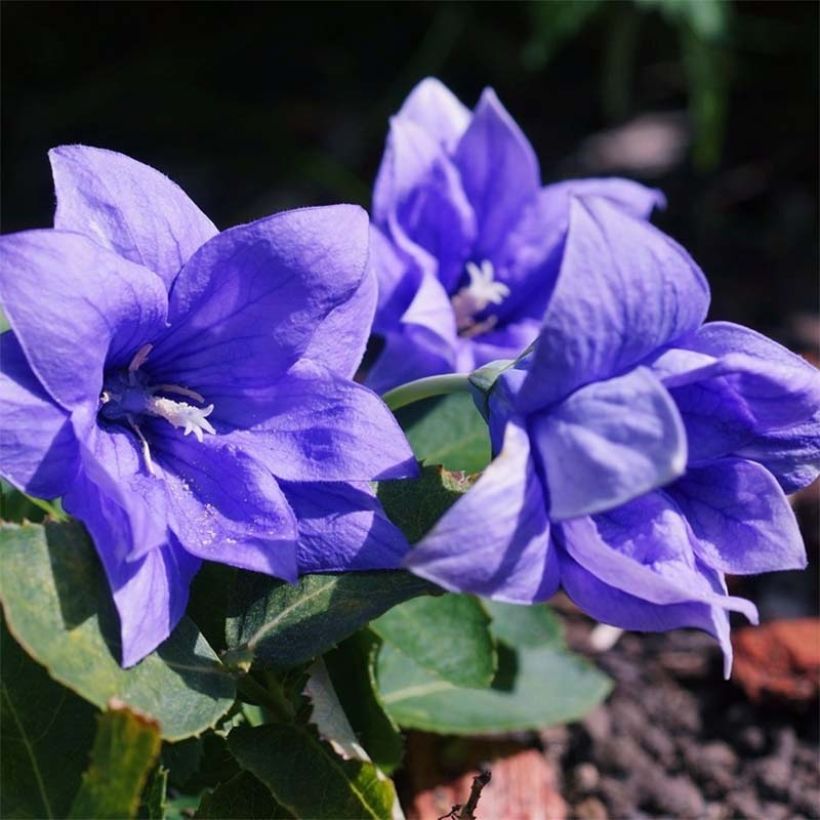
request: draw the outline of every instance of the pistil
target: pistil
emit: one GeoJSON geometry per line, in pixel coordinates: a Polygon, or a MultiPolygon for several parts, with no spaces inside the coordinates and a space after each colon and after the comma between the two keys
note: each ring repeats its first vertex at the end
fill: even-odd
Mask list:
{"type": "Polygon", "coordinates": [[[462,288],[452,297],[451,302],[455,315],[457,332],[460,336],[470,338],[486,332],[497,324],[497,317],[492,315],[480,321],[476,321],[476,316],[485,310],[490,305],[500,305],[511,291],[507,285],[494,279],[495,273],[492,263],[488,260],[483,260],[480,265],[471,262],[467,263],[466,270],[470,280],[468,285],[462,288]]]}

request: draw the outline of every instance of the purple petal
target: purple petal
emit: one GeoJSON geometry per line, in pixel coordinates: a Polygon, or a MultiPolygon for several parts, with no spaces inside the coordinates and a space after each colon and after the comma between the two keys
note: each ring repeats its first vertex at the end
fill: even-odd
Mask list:
{"type": "Polygon", "coordinates": [[[708,288],[702,273],[683,249],[650,225],[621,212],[601,199],[591,198],[582,200],[575,198],[571,207],[570,226],[561,269],[534,353],[529,379],[521,390],[522,410],[526,412],[556,402],[582,385],[623,372],[656,351],[698,327],[705,315],[709,299],[708,288]]]}
{"type": "Polygon", "coordinates": [[[5,313],[33,371],[49,394],[67,410],[89,401],[97,404],[103,381],[104,365],[125,365],[141,345],[155,337],[165,325],[167,304],[165,289],[160,279],[148,270],[121,258],[81,235],[42,229],[0,237],[0,295],[5,313]]]}
{"type": "Polygon", "coordinates": [[[168,288],[181,268],[200,246],[218,233],[216,227],[174,182],[152,168],[116,152],[79,145],[66,145],[51,150],[49,154],[57,197],[55,228],[80,233],[127,259],[144,266],[159,275],[168,288]]]}
{"type": "MultiPolygon", "coordinates": [[[[223,232],[202,247],[182,269],[171,292],[169,310],[170,329],[156,344],[148,364],[159,381],[181,384],[205,395],[224,384],[248,387],[265,387],[284,373],[307,350],[313,336],[332,311],[349,302],[359,288],[365,272],[368,242],[368,215],[358,206],[341,205],[290,211],[223,232]]],[[[329,353],[329,360],[338,363],[338,355],[329,353]]],[[[313,356],[321,355],[320,350],[310,348],[313,356]]]]}
{"type": "Polygon", "coordinates": [[[295,516],[276,481],[264,465],[247,452],[218,438],[206,438],[201,444],[191,437],[184,437],[169,428],[165,430],[158,424],[151,432],[155,461],[161,469],[168,499],[169,525],[187,551],[201,558],[271,575],[291,581],[297,577],[296,550],[297,529],[295,516]]]}
{"type": "Polygon", "coordinates": [[[700,629],[717,637],[724,655],[724,674],[728,679],[732,661],[732,648],[729,636],[729,619],[727,611],[718,605],[693,602],[660,605],[649,602],[602,582],[563,552],[560,557],[562,586],[570,598],[586,613],[597,620],[625,629],[647,632],[659,632],[688,627],[700,629]]]}
{"type": "Polygon", "coordinates": [[[410,305],[421,283],[422,271],[409,255],[404,253],[377,228],[371,224],[370,239],[370,252],[367,265],[373,270],[378,282],[378,302],[373,329],[373,333],[384,334],[394,331],[398,328],[402,316],[410,305]]]}
{"type": "Polygon", "coordinates": [[[651,603],[662,605],[699,602],[741,612],[751,619],[757,617],[754,607],[747,601],[717,593],[695,556],[692,533],[679,509],[667,495],[661,492],[653,492],[608,513],[564,522],[557,528],[556,538],[573,560],[599,580],[612,587],[651,603]]]}
{"type": "MultiPolygon", "coordinates": [[[[399,332],[385,334],[385,347],[368,375],[367,384],[374,390],[381,393],[391,388],[415,379],[430,375],[452,372],[458,368],[457,355],[458,346],[454,314],[448,297],[439,281],[430,274],[424,273],[421,278],[419,286],[399,325],[399,332]]],[[[466,369],[471,370],[472,359],[466,369]]]]}
{"type": "Polygon", "coordinates": [[[268,390],[230,395],[214,395],[214,424],[221,422],[228,430],[227,439],[251,452],[277,477],[291,481],[361,481],[399,478],[416,475],[417,466],[410,447],[395,418],[380,399],[366,387],[341,378],[304,360],[268,390]]]}
{"type": "Polygon", "coordinates": [[[735,455],[759,462],[772,473],[785,492],[792,493],[809,485],[820,475],[820,417],[811,422],[756,437],[754,442],[738,450],[735,455]]]}
{"type": "Polygon", "coordinates": [[[389,521],[369,485],[336,482],[298,483],[282,481],[282,489],[297,517],[299,530],[298,561],[300,573],[348,571],[398,568],[409,547],[406,539],[399,529],[389,521]]]}
{"type": "Polygon", "coordinates": [[[120,620],[122,649],[122,666],[132,666],[152,651],[168,637],[184,613],[188,599],[189,584],[201,565],[199,560],[188,554],[172,540],[137,559],[129,561],[122,558],[116,545],[128,526],[121,508],[115,507],[93,482],[81,475],[72,493],[72,513],[84,522],[94,542],[108,579],[120,620]]]}
{"type": "Polygon", "coordinates": [[[488,467],[475,485],[446,512],[433,528],[408,554],[404,565],[413,572],[449,590],[468,592],[514,603],[529,603],[547,599],[556,591],[558,580],[557,565],[550,541],[550,529],[545,510],[544,490],[535,472],[526,432],[519,422],[513,421],[507,425],[502,452],[488,467]]]}
{"type": "Polygon", "coordinates": [[[686,465],[686,441],[683,425],[673,401],[659,381],[645,368],[639,368],[624,376],[590,385],[577,391],[557,407],[531,419],[531,434],[545,471],[550,497],[550,516],[553,521],[572,518],[613,508],[650,490],[668,483],[682,474],[686,465]]]}
{"type": "MultiPolygon", "coordinates": [[[[94,499],[92,510],[95,520],[107,522],[106,549],[118,561],[135,560],[166,543],[168,538],[166,497],[165,488],[159,478],[150,475],[144,462],[141,446],[136,436],[131,430],[115,425],[101,426],[88,408],[74,412],[72,421],[80,439],[81,469],[85,485],[93,488],[94,499]]],[[[64,506],[73,515],[88,524],[83,512],[88,503],[83,497],[84,491],[72,485],[63,499],[64,506]]]]}
{"type": "Polygon", "coordinates": [[[426,376],[453,372],[455,355],[454,351],[438,334],[426,327],[410,324],[402,326],[401,332],[388,334],[385,338],[385,345],[379,357],[367,374],[366,385],[379,395],[395,387],[426,376]]]}
{"type": "Polygon", "coordinates": [[[43,498],[53,498],[62,495],[71,484],[79,467],[79,453],[78,446],[68,414],[47,395],[31,370],[13,333],[9,331],[0,335],[0,461],[3,477],[22,491],[43,498]]]}
{"type": "Polygon", "coordinates": [[[493,261],[511,292],[497,310],[500,321],[524,315],[541,320],[558,274],[569,224],[571,204],[574,196],[596,196],[604,199],[621,211],[641,219],[648,219],[654,207],[664,207],[665,199],[661,192],[623,178],[570,180],[545,187],[528,203],[493,261]]]}
{"type": "Polygon", "coordinates": [[[473,117],[456,150],[455,162],[460,171],[465,193],[474,210],[477,222],[476,243],[472,252],[476,260],[492,258],[518,219],[524,206],[537,195],[540,183],[540,174],[537,160],[530,143],[491,89],[485,89],[473,117]]]}
{"type": "Polygon", "coordinates": [[[416,258],[423,268],[436,273],[448,292],[456,287],[461,276],[476,234],[475,217],[464,192],[456,169],[442,147],[418,125],[406,119],[393,118],[385,152],[374,188],[373,209],[374,222],[405,252],[416,258]]]}
{"type": "Polygon", "coordinates": [[[318,327],[302,357],[315,361],[342,378],[352,378],[358,370],[371,332],[377,299],[378,287],[374,271],[369,267],[358,288],[350,299],[333,309],[318,327]]]}
{"type": "Polygon", "coordinates": [[[472,115],[468,108],[463,105],[447,87],[436,78],[428,77],[417,84],[407,97],[397,116],[410,121],[422,127],[433,139],[444,147],[448,152],[452,151],[468,126],[472,115]]]}
{"type": "Polygon", "coordinates": [[[706,564],[720,571],[735,574],[753,574],[780,570],[805,568],[807,560],[804,546],[795,516],[781,488],[764,467],[749,461],[728,458],[718,460],[706,467],[690,469],[668,492],[687,519],[696,539],[693,543],[696,553],[706,564]]]}

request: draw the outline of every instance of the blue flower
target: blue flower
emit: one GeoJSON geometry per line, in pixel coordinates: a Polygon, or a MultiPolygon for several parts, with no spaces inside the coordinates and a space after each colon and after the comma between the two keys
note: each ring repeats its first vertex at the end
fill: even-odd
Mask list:
{"type": "Polygon", "coordinates": [[[416,467],[409,447],[390,413],[373,393],[350,380],[364,349],[375,302],[375,284],[367,273],[368,220],[361,208],[345,205],[285,212],[220,233],[178,187],[153,169],[113,152],[71,145],[50,152],[58,201],[54,229],[22,232],[0,238],[0,298],[12,329],[3,335],[0,411],[2,475],[18,488],[41,497],[62,496],[65,508],[86,524],[104,565],[121,621],[123,665],[134,664],[166,638],[185,610],[189,583],[204,558],[293,580],[303,571],[396,566],[406,548],[403,536],[385,518],[367,482],[415,474],[416,467]]]}
{"type": "Polygon", "coordinates": [[[416,378],[442,373],[465,372],[500,358],[515,357],[535,339],[557,275],[567,228],[571,195],[576,192],[599,195],[626,212],[643,219],[665,201],[660,193],[623,179],[573,180],[541,188],[539,166],[531,145],[490,88],[485,90],[474,112],[470,112],[436,79],[425,79],[413,91],[391,123],[389,137],[374,189],[372,261],[379,283],[379,302],[373,331],[384,338],[385,347],[370,374],[368,382],[381,391],[416,378]]]}
{"type": "Polygon", "coordinates": [[[707,630],[720,639],[728,667],[731,662],[728,611],[736,610],[755,620],[754,605],[727,594],[724,576],[805,567],[805,550],[786,493],[812,482],[820,469],[820,375],[815,368],[767,338],[745,328],[725,323],[704,323],[709,295],[701,272],[682,248],[658,231],[592,196],[573,200],[564,260],[536,345],[518,363],[502,372],[480,405],[487,414],[496,457],[473,488],[448,511],[405,561],[415,573],[445,586],[524,604],[548,598],[560,585],[580,607],[598,619],[629,629],[653,631],[689,626],[707,630]]]}

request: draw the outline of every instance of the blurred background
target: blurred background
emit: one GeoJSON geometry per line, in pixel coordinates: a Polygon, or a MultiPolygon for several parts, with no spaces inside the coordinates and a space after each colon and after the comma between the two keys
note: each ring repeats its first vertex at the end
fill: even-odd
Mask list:
{"type": "MultiPolygon", "coordinates": [[[[539,3],[5,2],[2,7],[2,231],[50,225],[53,197],[46,151],[59,143],[85,143],[122,151],[167,173],[223,228],[291,206],[350,201],[368,205],[390,115],[418,80],[437,75],[471,107],[486,84],[492,86],[533,143],[546,182],[573,176],[622,174],[664,189],[670,207],[655,220],[688,248],[709,276],[714,296],[711,316],[753,326],[818,361],[818,3],[806,2],[720,2],[716,0],[555,0],[539,3]]],[[[820,664],[817,612],[817,493],[809,489],[800,507],[814,572],[766,577],[736,590],[757,600],[765,620],[802,617],[806,629],[747,639],[737,658],[751,670],[725,686],[711,640],[686,633],[649,638],[623,637],[605,653],[590,643],[591,626],[564,604],[572,645],[594,655],[619,684],[606,709],[573,728],[475,751],[438,739],[413,738],[403,785],[418,816],[444,814],[462,793],[442,790],[441,782],[481,760],[496,759],[496,793],[512,818],[517,781],[524,798],[518,817],[536,816],[526,806],[550,806],[548,817],[663,816],[758,817],[817,816],[820,810],[817,764],[817,677],[820,664]],[[507,760],[520,762],[503,776],[507,760]]]]}

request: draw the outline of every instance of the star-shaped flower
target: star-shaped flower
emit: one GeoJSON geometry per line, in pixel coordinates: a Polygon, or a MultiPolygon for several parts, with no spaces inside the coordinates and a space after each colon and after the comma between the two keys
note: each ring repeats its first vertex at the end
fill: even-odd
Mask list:
{"type": "Polygon", "coordinates": [[[436,79],[427,78],[414,89],[392,122],[373,197],[373,266],[379,280],[379,304],[373,331],[384,338],[385,347],[369,376],[369,383],[381,391],[426,375],[470,371],[493,360],[516,356],[535,339],[560,266],[572,193],[596,194],[628,213],[644,219],[665,200],[660,193],[624,179],[571,180],[542,188],[538,163],[533,148],[491,89],[486,89],[473,113],[436,79]]]}
{"type": "Polygon", "coordinates": [[[415,474],[411,450],[391,414],[374,394],[351,380],[366,343],[375,300],[375,285],[366,270],[369,220],[359,207],[343,205],[285,212],[220,233],[178,187],[158,172],[118,153],[71,145],[50,152],[58,201],[54,230],[28,231],[0,238],[0,298],[12,329],[1,337],[0,413],[2,474],[18,488],[41,497],[62,496],[65,508],[86,524],[104,565],[121,621],[123,665],[134,664],[166,638],[185,610],[189,583],[204,558],[293,580],[303,571],[395,567],[406,548],[403,536],[385,518],[367,482],[415,474]]]}

